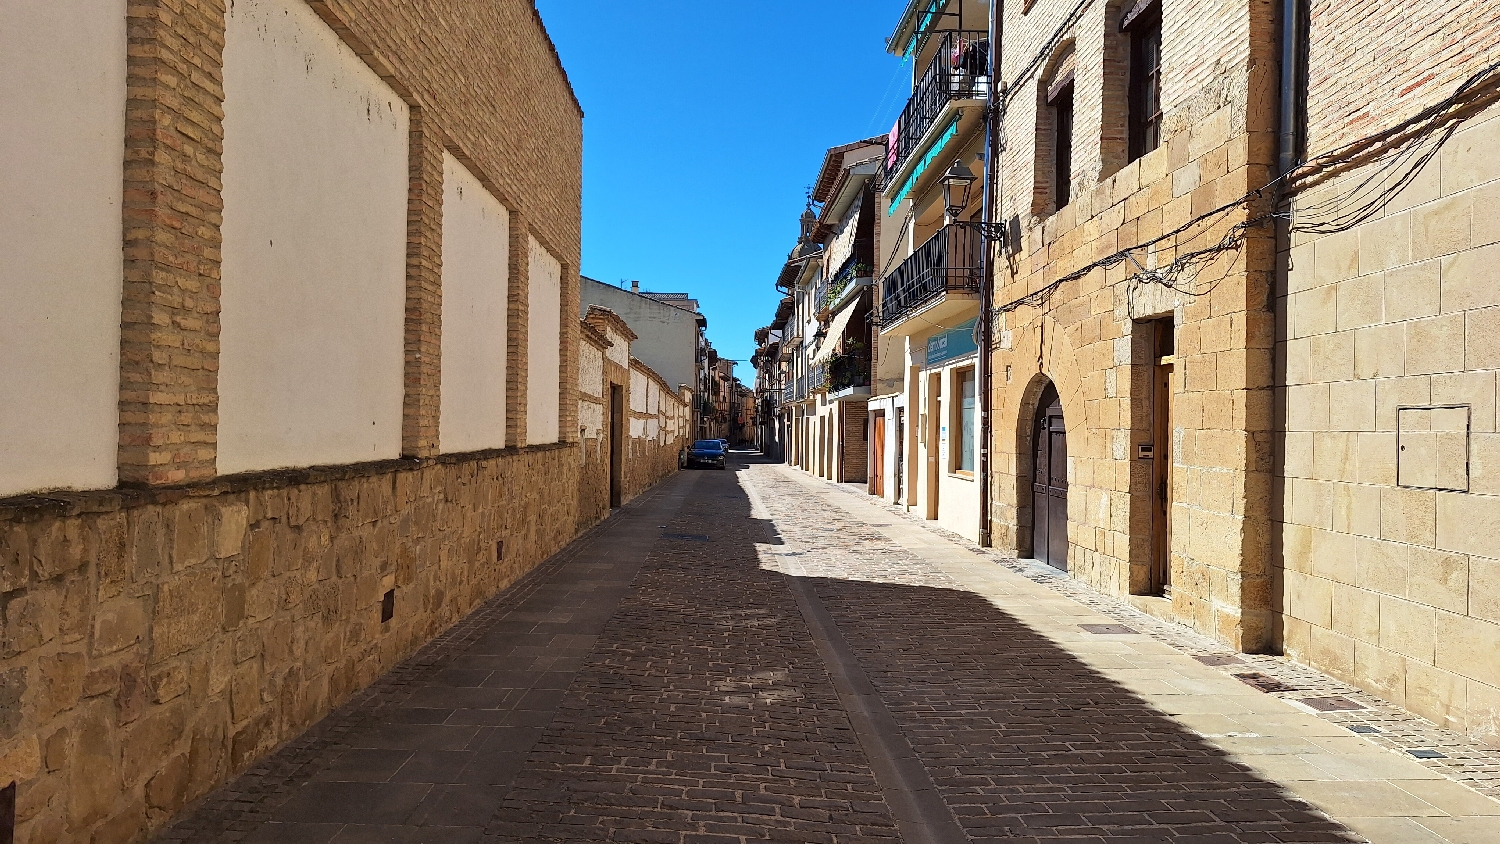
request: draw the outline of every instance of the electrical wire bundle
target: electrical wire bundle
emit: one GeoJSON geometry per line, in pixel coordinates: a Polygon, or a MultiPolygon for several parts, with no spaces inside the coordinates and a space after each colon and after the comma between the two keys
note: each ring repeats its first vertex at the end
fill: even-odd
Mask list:
{"type": "Polygon", "coordinates": [[[1099,269],[1107,270],[1128,262],[1136,269],[1127,281],[1132,294],[1142,285],[1155,284],[1195,297],[1209,294],[1229,273],[1206,284],[1196,284],[1200,270],[1225,254],[1240,252],[1249,231],[1277,220],[1286,220],[1290,231],[1325,235],[1349,230],[1379,214],[1391,199],[1414,180],[1465,120],[1500,100],[1500,65],[1498,61],[1470,77],[1450,96],[1398,124],[1315,157],[1232,202],[1201,215],[1160,236],[1116,252],[1066,274],[1038,290],[994,308],[992,318],[1025,307],[1043,307],[1060,287],[1099,269]],[[1291,198],[1345,174],[1372,167],[1351,185],[1293,212],[1272,210],[1291,198]],[[1144,266],[1134,253],[1152,251],[1169,243],[1174,257],[1167,265],[1151,269],[1144,266]],[[1229,216],[1245,209],[1250,217],[1233,225],[1216,241],[1192,249],[1192,245],[1217,229],[1229,216]]]}

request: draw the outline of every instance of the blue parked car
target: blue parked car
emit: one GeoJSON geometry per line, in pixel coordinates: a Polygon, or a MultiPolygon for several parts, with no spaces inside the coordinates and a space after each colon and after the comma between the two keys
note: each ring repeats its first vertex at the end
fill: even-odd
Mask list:
{"type": "Polygon", "coordinates": [[[726,450],[722,442],[718,440],[700,440],[693,443],[688,452],[687,459],[687,465],[690,469],[695,466],[704,465],[721,469],[725,469],[726,450]]]}

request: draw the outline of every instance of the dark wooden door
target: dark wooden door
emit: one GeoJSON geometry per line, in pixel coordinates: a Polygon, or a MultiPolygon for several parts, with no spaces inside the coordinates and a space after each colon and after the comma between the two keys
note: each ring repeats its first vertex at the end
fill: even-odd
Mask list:
{"type": "Polygon", "coordinates": [[[1034,432],[1033,490],[1033,555],[1038,560],[1065,571],[1068,566],[1067,501],[1067,455],[1066,432],[1060,399],[1054,388],[1049,386],[1043,394],[1036,417],[1034,432]]]}
{"type": "Polygon", "coordinates": [[[871,494],[880,497],[884,497],[884,462],[886,450],[886,415],[882,411],[873,415],[873,429],[871,445],[872,451],[869,472],[871,494]]]}
{"type": "Polygon", "coordinates": [[[611,508],[621,507],[623,503],[623,480],[625,405],[624,389],[623,385],[611,385],[610,390],[609,415],[609,430],[610,466],[609,483],[611,508]]]}

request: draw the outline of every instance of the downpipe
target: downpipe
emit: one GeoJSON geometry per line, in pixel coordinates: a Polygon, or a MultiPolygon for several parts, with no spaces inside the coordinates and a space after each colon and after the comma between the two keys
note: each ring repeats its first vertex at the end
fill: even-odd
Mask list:
{"type": "Polygon", "coordinates": [[[985,122],[985,145],[981,236],[984,244],[983,268],[981,281],[978,347],[979,415],[979,435],[978,476],[980,496],[979,519],[979,546],[992,548],[991,513],[991,475],[990,466],[992,423],[991,419],[993,378],[992,351],[992,309],[996,242],[990,238],[990,232],[994,231],[996,210],[996,178],[999,171],[996,150],[998,135],[996,128],[1000,80],[1002,75],[1000,39],[1003,35],[1003,0],[989,0],[989,83],[986,95],[985,122]]]}
{"type": "Polygon", "coordinates": [[[1304,106],[1302,96],[1305,69],[1303,60],[1307,37],[1306,0],[1282,0],[1281,18],[1280,97],[1280,118],[1278,174],[1284,176],[1297,166],[1302,153],[1304,106]]]}

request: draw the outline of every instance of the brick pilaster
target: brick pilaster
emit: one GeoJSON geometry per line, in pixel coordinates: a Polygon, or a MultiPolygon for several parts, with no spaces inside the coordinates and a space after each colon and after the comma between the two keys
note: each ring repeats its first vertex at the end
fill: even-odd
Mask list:
{"type": "Polygon", "coordinates": [[[439,436],[442,290],[441,286],[444,143],[426,110],[413,105],[410,124],[410,180],[408,210],[404,349],[405,353],[402,452],[406,457],[430,457],[439,453],[439,436]]]}
{"type": "Polygon", "coordinates": [[[577,268],[564,263],[560,283],[560,344],[559,391],[560,403],[559,442],[575,443],[581,441],[578,429],[578,387],[576,374],[578,370],[580,331],[577,316],[580,310],[580,282],[577,268]]]}
{"type": "Polygon", "coordinates": [[[173,484],[215,476],[221,277],[225,4],[222,0],[131,0],[127,8],[128,45],[123,220],[123,284],[121,325],[119,478],[122,485],[173,484]]]}
{"type": "MultiPolygon", "coordinates": [[[[508,311],[507,315],[508,345],[506,410],[507,418],[506,446],[517,447],[527,445],[528,365],[530,245],[529,227],[526,218],[520,211],[512,209],[510,223],[508,311]]],[[[568,330],[567,324],[577,319],[564,321],[563,332],[568,330]]]]}

